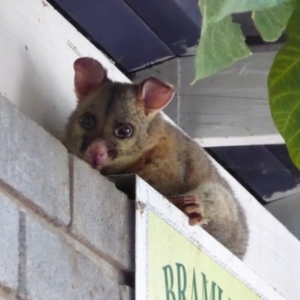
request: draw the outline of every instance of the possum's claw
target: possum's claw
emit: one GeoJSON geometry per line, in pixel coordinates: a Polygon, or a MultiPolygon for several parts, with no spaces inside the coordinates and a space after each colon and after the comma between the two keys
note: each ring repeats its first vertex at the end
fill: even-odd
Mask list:
{"type": "Polygon", "coordinates": [[[168,197],[169,200],[181,210],[189,217],[189,223],[191,226],[205,224],[206,222],[202,215],[200,207],[199,202],[196,196],[192,195],[177,195],[179,196],[174,196],[168,197]]]}

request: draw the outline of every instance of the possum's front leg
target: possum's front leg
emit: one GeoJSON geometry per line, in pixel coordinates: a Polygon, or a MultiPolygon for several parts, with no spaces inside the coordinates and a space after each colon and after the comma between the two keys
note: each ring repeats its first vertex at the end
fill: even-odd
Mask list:
{"type": "Polygon", "coordinates": [[[243,211],[231,191],[218,184],[208,182],[189,192],[188,195],[183,195],[168,197],[178,208],[188,215],[190,225],[200,225],[209,233],[232,252],[236,255],[241,258],[244,256],[246,250],[248,237],[248,232],[243,211]]]}

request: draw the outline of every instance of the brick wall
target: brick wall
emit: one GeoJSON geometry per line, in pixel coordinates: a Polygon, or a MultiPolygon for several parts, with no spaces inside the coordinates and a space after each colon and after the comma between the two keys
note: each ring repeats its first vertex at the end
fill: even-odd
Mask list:
{"type": "Polygon", "coordinates": [[[133,286],[134,258],[134,204],[109,181],[82,161],[68,154],[64,146],[47,132],[20,113],[7,99],[0,97],[0,299],[35,299],[39,300],[74,299],[134,299],[133,290],[128,286],[133,286]]]}

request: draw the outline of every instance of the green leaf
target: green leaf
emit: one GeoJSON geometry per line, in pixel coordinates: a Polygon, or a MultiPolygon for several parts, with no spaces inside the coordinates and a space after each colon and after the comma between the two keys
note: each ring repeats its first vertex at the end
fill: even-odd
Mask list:
{"type": "Polygon", "coordinates": [[[268,42],[276,41],[282,34],[287,25],[287,23],[293,11],[295,4],[294,2],[288,2],[274,7],[255,12],[253,12],[253,17],[254,23],[256,27],[260,33],[263,39],[268,42]]]}
{"type": "Polygon", "coordinates": [[[215,24],[209,24],[205,26],[205,30],[202,30],[201,37],[198,47],[197,47],[195,63],[196,75],[192,84],[201,79],[213,74],[218,71],[227,67],[236,61],[243,58],[250,56],[251,52],[244,42],[244,38],[239,25],[231,22],[231,17],[227,17],[220,22],[215,24]]]}
{"type": "Polygon", "coordinates": [[[218,22],[225,17],[234,13],[238,13],[250,11],[257,11],[265,9],[274,7],[290,1],[291,0],[234,0],[218,0],[216,4],[214,5],[214,9],[209,10],[207,17],[207,23],[213,23],[218,22]]]}
{"type": "Polygon", "coordinates": [[[230,14],[233,13],[253,10],[258,11],[254,13],[256,25],[262,34],[265,40],[277,40],[286,26],[287,21],[294,6],[289,2],[295,0],[203,0],[199,1],[203,19],[200,40],[196,53],[195,66],[196,71],[195,78],[192,84],[199,80],[211,75],[229,66],[240,59],[245,58],[251,55],[249,48],[245,44],[243,35],[239,25],[232,23],[230,14]]]}
{"type": "Polygon", "coordinates": [[[269,74],[268,82],[269,98],[271,111],[274,122],[279,131],[282,135],[288,148],[290,156],[297,167],[300,168],[300,17],[300,2],[299,0],[297,6],[295,9],[289,20],[287,28],[287,41],[275,58],[269,74]]]}

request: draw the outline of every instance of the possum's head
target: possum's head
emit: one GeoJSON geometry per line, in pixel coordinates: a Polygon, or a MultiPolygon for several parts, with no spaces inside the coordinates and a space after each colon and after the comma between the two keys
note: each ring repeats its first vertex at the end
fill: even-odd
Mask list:
{"type": "Polygon", "coordinates": [[[66,129],[64,142],[69,151],[88,162],[91,166],[105,174],[115,174],[123,171],[140,158],[143,154],[154,146],[159,136],[155,125],[157,113],[165,107],[172,99],[175,91],[173,87],[154,78],[148,78],[140,84],[129,84],[113,82],[107,78],[106,71],[100,63],[92,58],[85,57],[76,60],[74,64],[75,76],[74,81],[78,102],[77,107],[70,117],[66,129]]]}

